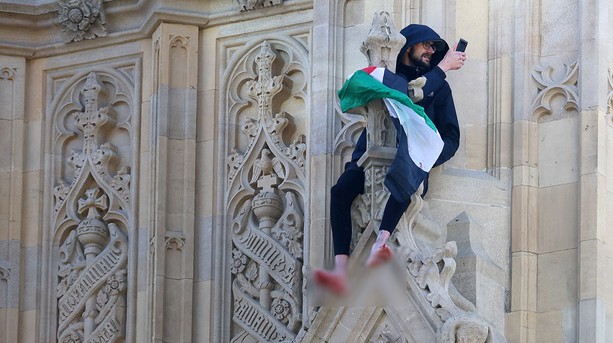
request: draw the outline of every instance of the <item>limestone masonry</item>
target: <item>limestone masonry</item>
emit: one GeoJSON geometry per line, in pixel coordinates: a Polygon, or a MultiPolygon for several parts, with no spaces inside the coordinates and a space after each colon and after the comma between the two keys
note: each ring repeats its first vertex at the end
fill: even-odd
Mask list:
{"type": "Polygon", "coordinates": [[[606,343],[613,340],[613,1],[329,0],[0,0],[0,342],[169,342],[254,343],[258,342],[363,343],[606,343]],[[388,193],[383,181],[395,152],[395,131],[380,100],[343,114],[336,92],[355,70],[373,65],[391,68],[404,39],[397,32],[410,23],[428,24],[452,46],[462,37],[469,42],[465,67],[448,73],[461,129],[460,149],[450,161],[431,171],[428,195],[415,196],[392,238],[396,263],[366,273],[361,266],[375,238],[388,193]],[[354,200],[350,298],[336,300],[316,291],[309,278],[312,268],[333,265],[329,194],[364,127],[369,127],[369,149],[360,162],[366,173],[365,193],[354,200]]]}

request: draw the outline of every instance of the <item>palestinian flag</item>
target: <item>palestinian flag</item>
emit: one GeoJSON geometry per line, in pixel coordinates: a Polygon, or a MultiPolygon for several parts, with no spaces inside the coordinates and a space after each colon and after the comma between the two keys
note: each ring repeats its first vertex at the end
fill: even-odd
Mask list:
{"type": "MultiPolygon", "coordinates": [[[[422,107],[413,103],[406,93],[408,82],[385,68],[371,66],[357,71],[347,80],[338,92],[342,111],[345,112],[350,109],[364,105],[374,99],[383,99],[390,115],[398,119],[405,133],[409,155],[414,165],[426,173],[430,171],[442,151],[444,144],[437,129],[422,107]]],[[[416,175],[423,174],[415,169],[416,175]]],[[[418,181],[416,189],[423,179],[418,181]]]]}

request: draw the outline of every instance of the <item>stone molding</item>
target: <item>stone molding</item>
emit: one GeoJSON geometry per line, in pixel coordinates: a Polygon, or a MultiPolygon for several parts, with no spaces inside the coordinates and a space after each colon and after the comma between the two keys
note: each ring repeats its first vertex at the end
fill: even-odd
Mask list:
{"type": "Polygon", "coordinates": [[[196,136],[198,79],[199,65],[198,57],[199,45],[199,29],[192,25],[161,23],[152,35],[151,48],[152,55],[150,67],[151,93],[150,131],[148,168],[151,187],[155,192],[148,199],[146,214],[152,219],[147,237],[150,247],[147,276],[150,286],[146,291],[152,301],[148,307],[145,336],[154,341],[188,341],[193,335],[192,319],[194,308],[194,262],[197,250],[195,241],[196,211],[197,147],[196,136]],[[172,326],[166,325],[168,318],[182,318],[180,325],[172,326]]]}
{"type": "Polygon", "coordinates": [[[29,40],[17,35],[15,39],[8,38],[0,43],[0,53],[28,57],[35,55],[37,57],[54,56],[72,52],[120,44],[124,42],[150,38],[153,31],[163,22],[171,22],[202,27],[223,25],[261,18],[288,14],[313,9],[313,1],[305,0],[294,0],[281,6],[268,7],[266,11],[257,10],[244,12],[240,15],[226,15],[227,11],[211,13],[208,6],[199,1],[204,7],[198,7],[186,2],[172,2],[160,7],[158,1],[142,0],[111,1],[103,0],[105,17],[107,21],[107,28],[112,23],[112,34],[108,34],[104,40],[92,39],[83,39],[77,44],[68,44],[64,41],[59,29],[61,25],[58,20],[59,5],[56,0],[50,3],[35,5],[24,5],[2,4],[3,10],[0,14],[0,27],[6,27],[11,30],[23,30],[37,37],[36,41],[29,40]]]}
{"type": "Polygon", "coordinates": [[[28,284],[35,288],[40,276],[35,272],[23,272],[28,265],[28,259],[23,251],[27,249],[27,243],[23,233],[26,227],[36,228],[26,224],[27,220],[40,214],[33,214],[24,210],[27,202],[27,184],[23,176],[26,169],[28,152],[26,147],[31,142],[26,133],[25,111],[26,83],[26,63],[24,59],[5,56],[0,56],[0,132],[0,144],[3,148],[0,158],[0,242],[0,314],[3,318],[0,322],[0,340],[8,342],[19,341],[20,333],[23,329],[24,321],[18,318],[17,312],[22,308],[36,305],[37,297],[25,293],[23,284],[28,284]]]}
{"type": "Polygon", "coordinates": [[[532,77],[537,83],[538,92],[531,105],[533,116],[539,119],[548,114],[553,114],[556,110],[551,107],[553,98],[557,96],[562,96],[565,101],[563,109],[567,111],[578,111],[578,91],[577,84],[579,73],[579,69],[578,60],[569,64],[564,63],[562,69],[562,73],[554,74],[554,66],[544,66],[540,64],[536,65],[532,72],[532,77]]]}

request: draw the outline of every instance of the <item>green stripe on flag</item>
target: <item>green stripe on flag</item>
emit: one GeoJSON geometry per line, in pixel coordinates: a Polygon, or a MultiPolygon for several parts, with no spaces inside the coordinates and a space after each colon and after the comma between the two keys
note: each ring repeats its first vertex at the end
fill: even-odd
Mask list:
{"type": "Polygon", "coordinates": [[[427,125],[435,131],[438,129],[427,115],[422,107],[413,103],[413,101],[404,93],[386,86],[362,70],[358,70],[345,82],[342,88],[337,92],[340,100],[341,109],[344,113],[349,109],[365,105],[372,100],[388,98],[396,100],[415,111],[419,116],[423,118],[427,125]]]}

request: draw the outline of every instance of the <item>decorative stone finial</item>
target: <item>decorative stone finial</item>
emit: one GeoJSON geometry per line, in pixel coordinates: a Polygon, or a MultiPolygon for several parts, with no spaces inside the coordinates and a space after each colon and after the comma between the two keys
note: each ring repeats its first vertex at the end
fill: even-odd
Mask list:
{"type": "Polygon", "coordinates": [[[260,51],[257,55],[255,60],[258,67],[257,71],[258,75],[257,79],[247,81],[248,93],[250,97],[258,102],[258,108],[259,118],[272,118],[272,99],[276,94],[280,92],[283,87],[282,80],[283,82],[284,75],[272,76],[272,66],[273,62],[276,58],[276,55],[269,42],[265,41],[260,45],[260,51]]]}
{"type": "Polygon", "coordinates": [[[384,11],[374,13],[373,21],[370,30],[366,39],[363,43],[360,50],[366,56],[369,65],[386,68],[395,73],[396,59],[400,49],[404,46],[406,39],[397,30],[391,18],[389,13],[384,11]]]}

